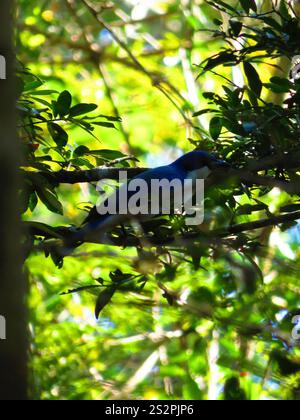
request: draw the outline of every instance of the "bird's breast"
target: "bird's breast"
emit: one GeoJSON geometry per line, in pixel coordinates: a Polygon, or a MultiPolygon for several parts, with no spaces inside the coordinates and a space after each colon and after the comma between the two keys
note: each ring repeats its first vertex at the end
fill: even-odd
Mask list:
{"type": "Polygon", "coordinates": [[[188,172],[188,178],[193,180],[200,179],[205,179],[209,177],[209,176],[212,172],[207,166],[203,167],[203,168],[188,172]]]}

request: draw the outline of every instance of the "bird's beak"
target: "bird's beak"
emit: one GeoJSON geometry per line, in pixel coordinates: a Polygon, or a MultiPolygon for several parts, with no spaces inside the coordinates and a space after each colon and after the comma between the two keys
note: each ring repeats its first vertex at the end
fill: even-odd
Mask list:
{"type": "Polygon", "coordinates": [[[230,167],[230,166],[226,161],[218,160],[214,160],[216,161],[211,161],[209,166],[211,170],[220,169],[229,169],[230,167]]]}

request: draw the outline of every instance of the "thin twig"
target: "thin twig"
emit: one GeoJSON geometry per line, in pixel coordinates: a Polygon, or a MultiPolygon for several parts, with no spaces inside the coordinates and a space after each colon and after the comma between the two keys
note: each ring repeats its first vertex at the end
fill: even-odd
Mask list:
{"type": "MultiPolygon", "coordinates": [[[[151,73],[136,57],[131,51],[127,45],[116,33],[111,26],[106,23],[95,9],[85,0],[81,0],[81,1],[100,25],[110,33],[112,37],[115,41],[127,54],[138,69],[145,75],[149,78],[153,86],[159,90],[167,97],[180,113],[183,117],[186,123],[187,123],[193,127],[192,123],[182,110],[176,105],[176,101],[170,99],[170,95],[163,87],[165,77],[161,75],[151,73]]],[[[169,81],[168,83],[169,87],[170,85],[169,81]]]]}
{"type": "MultiPolygon", "coordinates": [[[[109,84],[103,67],[100,63],[100,54],[99,56],[99,60],[92,61],[96,66],[103,81],[107,96],[111,104],[111,106],[115,115],[119,120],[119,126],[124,139],[128,147],[128,152],[133,155],[134,153],[133,149],[130,143],[130,139],[129,134],[125,129],[123,124],[121,120],[121,115],[115,102],[113,93],[112,89],[109,84]]],[[[91,38],[84,28],[84,26],[79,17],[75,8],[74,1],[72,0],[66,0],[66,4],[73,15],[79,26],[84,38],[85,43],[91,54],[95,53],[94,52],[91,41],[90,40],[91,38]]]]}

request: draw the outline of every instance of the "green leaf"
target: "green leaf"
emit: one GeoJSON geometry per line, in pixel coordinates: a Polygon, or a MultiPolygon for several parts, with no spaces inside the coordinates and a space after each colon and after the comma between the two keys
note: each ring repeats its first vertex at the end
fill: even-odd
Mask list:
{"type": "Polygon", "coordinates": [[[76,105],[70,109],[70,114],[69,112],[70,117],[74,117],[86,114],[91,112],[98,108],[99,107],[95,104],[90,104],[82,103],[76,105]]]}
{"type": "Polygon", "coordinates": [[[204,109],[199,111],[198,111],[193,114],[193,117],[198,117],[203,115],[207,113],[214,113],[217,111],[213,109],[204,109]]]}
{"type": "Polygon", "coordinates": [[[83,157],[78,157],[74,159],[71,159],[70,164],[71,162],[73,166],[85,166],[89,168],[90,169],[94,169],[94,165],[91,164],[88,159],[82,158],[83,157]]]}
{"type": "Polygon", "coordinates": [[[258,96],[256,97],[260,97],[262,91],[263,85],[260,79],[259,75],[256,70],[252,64],[248,62],[244,62],[244,71],[247,78],[250,89],[258,96]]]}
{"type": "Polygon", "coordinates": [[[185,375],[185,377],[183,389],[183,398],[186,400],[203,400],[203,395],[195,381],[192,379],[190,375],[185,375]]]}
{"type": "Polygon", "coordinates": [[[84,155],[89,153],[90,151],[88,147],[82,145],[82,146],[77,147],[73,153],[74,157],[79,157],[84,156],[84,155]]]}
{"type": "Polygon", "coordinates": [[[79,293],[83,291],[90,291],[96,289],[98,289],[102,286],[98,285],[87,285],[89,286],[85,286],[79,287],[75,289],[71,289],[66,292],[61,293],[62,296],[72,294],[79,293]]]}
{"type": "Polygon", "coordinates": [[[38,199],[36,194],[34,191],[30,196],[29,204],[29,208],[32,213],[35,209],[38,203],[38,199]]]}
{"type": "Polygon", "coordinates": [[[54,108],[55,112],[55,115],[60,115],[58,116],[63,117],[69,114],[72,101],[72,95],[67,91],[63,91],[59,96],[54,108]]]}
{"type": "Polygon", "coordinates": [[[211,7],[215,7],[215,4],[217,4],[221,6],[227,11],[229,10],[230,11],[234,13],[236,13],[236,9],[225,2],[224,2],[220,0],[209,1],[207,0],[208,5],[209,4],[213,6],[211,7]]]}
{"type": "Polygon", "coordinates": [[[210,122],[209,130],[211,137],[215,140],[217,140],[221,133],[223,125],[222,123],[222,119],[218,117],[214,117],[210,122]]]}
{"type": "Polygon", "coordinates": [[[290,91],[292,89],[294,89],[294,86],[292,82],[291,83],[288,79],[277,77],[273,77],[270,79],[270,83],[266,83],[265,86],[273,91],[273,92],[278,93],[286,93],[290,91]]]}
{"type": "Polygon", "coordinates": [[[114,124],[110,122],[92,122],[93,125],[101,126],[107,128],[116,128],[114,124]]]}
{"type": "Polygon", "coordinates": [[[235,119],[223,118],[223,126],[229,131],[240,136],[244,136],[246,133],[241,124],[235,119]]]}
{"type": "Polygon", "coordinates": [[[51,212],[63,215],[63,209],[62,205],[57,198],[54,192],[48,189],[38,188],[37,191],[38,196],[43,203],[51,212]]]}
{"type": "Polygon", "coordinates": [[[109,304],[113,296],[116,291],[116,287],[114,286],[110,286],[112,287],[109,287],[105,290],[100,293],[97,299],[96,305],[95,308],[95,315],[96,319],[99,319],[100,314],[103,309],[109,304]]]}
{"type": "Polygon", "coordinates": [[[119,269],[114,272],[111,272],[109,276],[110,276],[110,278],[114,283],[118,283],[130,280],[133,277],[132,274],[128,274],[124,273],[120,270],[119,269]]]}
{"type": "Polygon", "coordinates": [[[286,0],[282,0],[280,1],[279,10],[280,16],[282,19],[283,23],[285,23],[290,20],[290,11],[287,4],[286,0]]]}
{"type": "Polygon", "coordinates": [[[43,82],[39,80],[34,80],[34,81],[26,83],[24,88],[24,92],[27,92],[38,88],[43,85],[43,82]]]}
{"type": "Polygon", "coordinates": [[[257,6],[255,2],[255,0],[240,0],[240,3],[243,8],[248,15],[251,9],[252,10],[255,12],[257,12],[257,6]]]}
{"type": "Polygon", "coordinates": [[[234,36],[237,37],[238,37],[243,27],[243,23],[239,21],[235,20],[230,20],[229,22],[231,31],[234,36]]]}
{"type": "Polygon", "coordinates": [[[112,116],[100,115],[98,116],[112,122],[121,122],[122,120],[122,118],[118,116],[119,117],[112,116]]]}
{"type": "Polygon", "coordinates": [[[236,63],[236,57],[234,52],[228,51],[222,51],[222,52],[213,57],[206,60],[206,64],[204,67],[203,74],[207,71],[212,70],[216,67],[222,64],[236,63]]]}
{"type": "Polygon", "coordinates": [[[227,380],[224,387],[224,399],[228,401],[243,401],[247,400],[246,394],[244,390],[240,387],[240,383],[238,378],[234,377],[232,377],[228,379],[227,380]]]}
{"type": "Polygon", "coordinates": [[[109,161],[119,159],[127,156],[120,151],[103,149],[101,150],[89,150],[91,151],[84,153],[86,154],[94,156],[101,157],[104,159],[109,161]]]}
{"type": "Polygon", "coordinates": [[[268,25],[274,29],[281,33],[283,30],[282,26],[274,19],[268,16],[262,16],[258,18],[260,19],[268,25]]]}
{"type": "Polygon", "coordinates": [[[44,105],[50,109],[53,109],[53,104],[52,104],[45,100],[37,96],[38,97],[34,97],[34,100],[37,102],[42,104],[43,105],[44,105]]]}
{"type": "Polygon", "coordinates": [[[37,91],[29,92],[30,95],[35,96],[46,96],[54,94],[55,94],[59,93],[55,90],[35,90],[37,91]]]}
{"type": "Polygon", "coordinates": [[[51,122],[49,123],[48,124],[48,129],[51,136],[59,148],[62,148],[66,146],[68,142],[68,135],[64,129],[59,125],[55,123],[51,122]]]}

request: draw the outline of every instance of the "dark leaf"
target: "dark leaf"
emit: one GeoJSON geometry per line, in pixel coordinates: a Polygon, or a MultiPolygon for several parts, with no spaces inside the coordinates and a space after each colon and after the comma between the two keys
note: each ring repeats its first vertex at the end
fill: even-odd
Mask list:
{"type": "Polygon", "coordinates": [[[203,72],[210,71],[208,70],[212,70],[216,67],[222,64],[234,63],[236,60],[235,54],[233,52],[229,52],[225,51],[218,54],[218,55],[207,60],[203,72]]]}
{"type": "Polygon", "coordinates": [[[111,150],[104,149],[100,150],[91,150],[88,152],[85,153],[94,156],[101,157],[106,160],[110,161],[126,157],[126,155],[121,152],[116,150],[111,150]]]}
{"type": "Polygon", "coordinates": [[[248,62],[244,62],[244,69],[248,82],[250,89],[258,96],[256,97],[260,97],[262,91],[263,85],[260,79],[260,77],[256,70],[252,64],[248,62]]]}
{"type": "Polygon", "coordinates": [[[193,114],[193,117],[198,117],[203,115],[207,113],[214,113],[217,111],[213,109],[204,109],[199,111],[198,111],[193,114]]]}
{"type": "Polygon", "coordinates": [[[119,117],[112,116],[100,115],[98,116],[112,122],[121,122],[122,120],[122,118],[118,116],[119,117]]]}
{"type": "Polygon", "coordinates": [[[38,196],[43,203],[51,212],[63,215],[63,209],[62,205],[57,198],[54,192],[48,189],[37,188],[37,192],[38,196]]]}
{"type": "Polygon", "coordinates": [[[100,289],[98,288],[102,286],[96,285],[87,285],[89,286],[85,286],[79,287],[75,289],[71,289],[66,292],[61,293],[61,295],[67,295],[77,293],[79,293],[83,291],[87,291],[96,289],[100,289]]]}
{"type": "Polygon", "coordinates": [[[116,128],[114,124],[110,122],[92,122],[93,125],[101,126],[107,128],[116,128]]]}
{"type": "Polygon", "coordinates": [[[240,383],[238,378],[234,377],[230,377],[226,382],[224,388],[224,399],[228,401],[243,401],[247,400],[246,394],[244,390],[240,387],[240,383]]]}
{"type": "Polygon", "coordinates": [[[74,117],[86,114],[91,112],[98,108],[99,107],[95,104],[90,104],[82,103],[76,105],[70,109],[70,117],[74,117]]]}
{"type": "Polygon", "coordinates": [[[217,4],[223,7],[224,9],[224,11],[230,11],[234,13],[236,13],[236,9],[225,2],[224,2],[221,0],[215,0],[214,2],[210,1],[207,1],[207,3],[213,6],[214,8],[216,4],[217,4]]]}
{"type": "Polygon", "coordinates": [[[240,3],[244,10],[245,10],[246,14],[249,14],[250,10],[254,10],[252,11],[257,12],[257,6],[255,2],[255,0],[240,0],[240,3]]]}
{"type": "Polygon", "coordinates": [[[295,361],[287,357],[287,356],[288,355],[283,352],[278,350],[274,350],[271,355],[271,360],[276,361],[280,372],[282,376],[288,376],[293,375],[297,373],[300,373],[300,362],[295,360],[295,361]]]}
{"type": "Polygon", "coordinates": [[[29,93],[31,94],[29,95],[36,96],[48,96],[53,94],[57,94],[58,92],[55,90],[37,90],[29,93]]]}
{"type": "Polygon", "coordinates": [[[100,293],[97,299],[95,309],[95,315],[96,319],[99,319],[100,314],[103,309],[109,304],[113,296],[116,291],[116,288],[113,286],[110,287],[100,293]]]}
{"type": "Polygon", "coordinates": [[[51,122],[49,123],[48,124],[48,129],[51,136],[56,144],[59,148],[62,148],[66,146],[68,142],[68,135],[66,131],[59,125],[55,123],[51,122]]]}
{"type": "Polygon", "coordinates": [[[88,153],[90,152],[89,148],[85,146],[80,146],[78,147],[77,147],[73,153],[73,154],[75,157],[79,157],[83,156],[88,153]]]}
{"type": "Polygon", "coordinates": [[[115,283],[120,283],[125,281],[125,282],[130,280],[134,277],[133,276],[132,274],[126,274],[124,273],[120,270],[116,270],[115,272],[111,272],[110,275],[109,274],[111,280],[115,283]]]}
{"type": "Polygon", "coordinates": [[[215,140],[217,140],[221,133],[223,125],[222,123],[222,119],[218,117],[214,117],[210,122],[209,130],[211,137],[215,140]]]}
{"type": "Polygon", "coordinates": [[[230,23],[230,27],[232,34],[236,37],[238,37],[243,27],[243,26],[242,22],[234,20],[230,20],[229,25],[230,23]]]}
{"type": "Polygon", "coordinates": [[[55,115],[60,115],[58,116],[63,117],[69,114],[70,109],[72,101],[72,95],[67,91],[63,91],[59,96],[54,108],[55,115]]]}
{"type": "Polygon", "coordinates": [[[38,203],[38,199],[36,194],[34,191],[30,196],[29,204],[29,208],[31,211],[32,212],[34,211],[38,203]]]}

